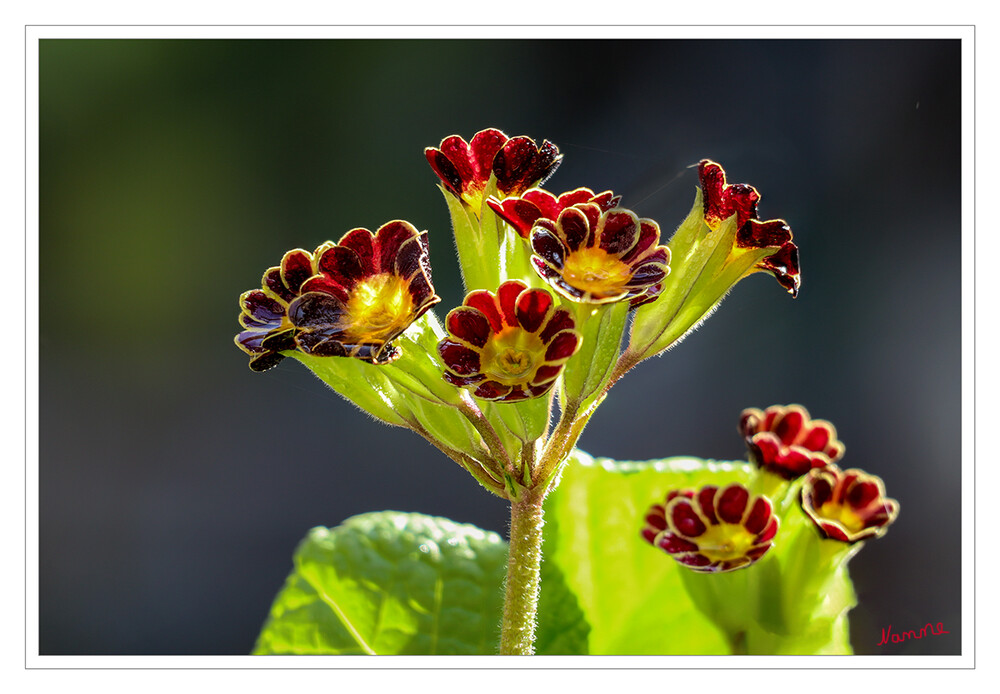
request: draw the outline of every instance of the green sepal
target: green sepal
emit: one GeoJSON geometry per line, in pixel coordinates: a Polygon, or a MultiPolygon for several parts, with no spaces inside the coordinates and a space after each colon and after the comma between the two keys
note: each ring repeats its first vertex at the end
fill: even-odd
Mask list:
{"type": "Polygon", "coordinates": [[[487,204],[487,200],[491,197],[498,197],[497,182],[495,174],[491,174],[486,187],[483,192],[481,208],[479,212],[480,226],[482,233],[489,240],[495,240],[498,251],[496,258],[496,262],[500,264],[499,249],[503,240],[505,228],[502,222],[487,204]]]}
{"type": "MultiPolygon", "coordinates": [[[[547,283],[538,275],[531,262],[532,253],[529,241],[521,237],[515,229],[501,219],[497,218],[499,227],[501,231],[501,252],[505,260],[504,265],[504,276],[506,280],[516,279],[522,281],[529,287],[551,290],[547,283]]],[[[496,217],[492,210],[487,208],[490,215],[496,217]]]]}
{"type": "Polygon", "coordinates": [[[567,362],[563,375],[564,396],[569,403],[575,404],[581,409],[599,395],[609,379],[619,356],[629,309],[628,300],[606,304],[592,304],[563,300],[563,307],[568,308],[573,312],[576,328],[582,335],[580,350],[567,362]]]}
{"type": "Polygon", "coordinates": [[[489,455],[480,435],[464,415],[456,408],[446,405],[425,401],[419,401],[410,404],[414,420],[433,438],[447,447],[463,453],[479,461],[489,460],[489,455]]]}
{"type": "Polygon", "coordinates": [[[782,526],[776,539],[775,550],[760,562],[760,569],[757,573],[758,595],[758,620],[765,629],[779,636],[799,635],[811,630],[815,632],[818,624],[822,622],[831,628],[835,620],[845,615],[857,602],[847,571],[848,560],[861,549],[862,543],[850,544],[823,538],[798,504],[787,504],[782,513],[782,526]]]}
{"type": "Polygon", "coordinates": [[[553,391],[542,396],[509,403],[497,402],[489,408],[510,432],[522,442],[529,442],[537,440],[545,434],[549,426],[553,391]]]}
{"type": "Polygon", "coordinates": [[[394,384],[379,367],[357,359],[346,357],[318,357],[295,350],[282,353],[286,356],[296,359],[337,393],[364,411],[376,418],[393,425],[406,427],[412,418],[407,396],[399,392],[394,384]]]}
{"type": "MultiPolygon", "coordinates": [[[[499,535],[465,524],[419,514],[387,511],[356,516],[333,529],[313,528],[295,551],[293,570],[275,600],[254,649],[254,654],[382,654],[386,655],[489,654],[497,653],[508,547],[499,535]]],[[[586,654],[588,627],[558,568],[542,565],[542,578],[549,591],[540,599],[536,651],[541,654],[586,654]]]]}
{"type": "Polygon", "coordinates": [[[698,188],[691,211],[668,242],[671,253],[671,272],[658,299],[637,308],[627,349],[641,359],[655,355],[677,343],[693,330],[716,309],[730,289],[753,270],[757,263],[775,253],[777,248],[742,249],[732,258],[737,228],[735,215],[724,221],[718,230],[712,231],[703,221],[702,191],[698,188]]]}
{"type": "Polygon", "coordinates": [[[395,343],[400,348],[401,356],[391,363],[382,367],[386,371],[386,375],[400,387],[417,396],[433,402],[457,405],[461,398],[461,390],[443,380],[444,368],[437,353],[437,344],[445,335],[433,311],[428,311],[410,327],[395,343]]]}
{"type": "Polygon", "coordinates": [[[462,200],[439,185],[448,206],[452,221],[454,237],[464,284],[467,292],[483,289],[495,292],[500,283],[501,272],[498,240],[494,219],[492,231],[485,233],[476,215],[462,200]]]}

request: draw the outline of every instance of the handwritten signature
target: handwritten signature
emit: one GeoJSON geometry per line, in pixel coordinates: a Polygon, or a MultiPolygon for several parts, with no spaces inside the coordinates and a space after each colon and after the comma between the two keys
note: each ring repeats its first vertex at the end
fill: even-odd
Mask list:
{"type": "Polygon", "coordinates": [[[928,623],[918,631],[912,630],[904,631],[898,634],[892,632],[892,625],[882,629],[881,632],[882,639],[877,645],[885,645],[889,643],[901,643],[911,639],[920,639],[930,635],[939,635],[951,633],[943,629],[943,623],[939,622],[935,624],[928,623]]]}

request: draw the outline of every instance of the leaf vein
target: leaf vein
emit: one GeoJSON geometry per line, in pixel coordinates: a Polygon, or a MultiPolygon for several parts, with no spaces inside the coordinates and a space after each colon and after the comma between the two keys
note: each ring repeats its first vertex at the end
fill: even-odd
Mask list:
{"type": "Polygon", "coordinates": [[[347,617],[336,601],[305,573],[300,571],[300,573],[306,581],[316,592],[322,601],[327,605],[342,624],[348,633],[365,653],[369,655],[376,655],[376,653],[360,634],[357,629],[347,617]]]}

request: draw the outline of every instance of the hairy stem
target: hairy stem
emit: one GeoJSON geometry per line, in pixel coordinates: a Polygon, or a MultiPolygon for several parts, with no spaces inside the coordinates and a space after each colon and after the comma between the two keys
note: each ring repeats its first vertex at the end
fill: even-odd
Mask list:
{"type": "Polygon", "coordinates": [[[510,544],[501,632],[500,655],[531,655],[534,651],[536,619],[540,582],[544,495],[533,490],[511,504],[510,544]]]}
{"type": "Polygon", "coordinates": [[[502,469],[510,476],[515,477],[516,472],[504,446],[495,430],[478,406],[474,402],[468,394],[463,392],[459,410],[473,426],[483,439],[494,459],[502,465],[502,469]]]}

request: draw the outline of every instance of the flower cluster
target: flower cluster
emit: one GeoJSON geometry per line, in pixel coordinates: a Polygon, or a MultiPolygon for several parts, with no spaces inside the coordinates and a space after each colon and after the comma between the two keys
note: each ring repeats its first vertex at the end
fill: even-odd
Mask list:
{"type": "MultiPolygon", "coordinates": [[[[263,372],[292,355],[337,392],[379,420],[413,430],[469,472],[485,489],[512,502],[511,558],[500,651],[530,653],[542,519],[532,515],[558,481],[586,425],[615,382],[640,362],[671,347],[697,327],[738,281],[759,271],[771,274],[794,298],[800,289],[798,249],[784,220],[759,218],[760,193],[749,184],[729,184],[722,166],[705,158],[698,166],[699,185],[690,213],[664,245],[659,223],[621,206],[621,195],[580,186],[557,195],[540,187],[560,165],[563,156],[554,144],[487,128],[467,140],[455,134],[424,150],[449,211],[465,289],[465,299],[440,322],[431,308],[440,301],[431,279],[428,233],[403,220],[389,221],[374,231],[359,227],[310,251],[295,248],[264,273],[260,286],[240,295],[238,347],[250,356],[250,369],[263,372]]],[[[887,498],[880,478],[835,466],[845,451],[831,422],[812,419],[805,407],[792,405],[743,410],[738,427],[755,466],[739,466],[740,478],[699,476],[700,487],[670,489],[647,511],[640,537],[692,571],[704,574],[730,573],[763,560],[775,571],[761,572],[762,580],[712,579],[721,592],[736,587],[740,605],[766,595],[769,624],[788,634],[788,604],[772,581],[808,579],[807,557],[845,555],[860,541],[880,536],[898,515],[899,503],[887,498]],[[790,565],[780,544],[790,535],[801,560],[790,565]]],[[[715,610],[704,580],[684,572],[686,589],[706,615],[715,610]]],[[[718,619],[736,647],[748,632],[734,620],[718,619]]]]}
{"type": "MultiPolygon", "coordinates": [[[[813,419],[802,405],[775,406],[763,410],[748,407],[740,416],[739,431],[744,438],[760,474],[772,475],[785,481],[798,481],[801,485],[799,500],[801,509],[824,538],[850,544],[882,535],[898,515],[899,503],[886,497],[882,480],[857,469],[842,471],[833,463],[843,455],[845,447],[837,438],[836,429],[829,421],[813,419]]],[[[740,484],[732,484],[721,492],[713,485],[692,489],[670,490],[663,504],[654,504],[647,512],[641,535],[648,542],[670,554],[679,562],[697,571],[728,571],[746,567],[760,559],[772,545],[778,528],[770,500],[765,496],[751,497],[749,490],[740,484]]]]}

